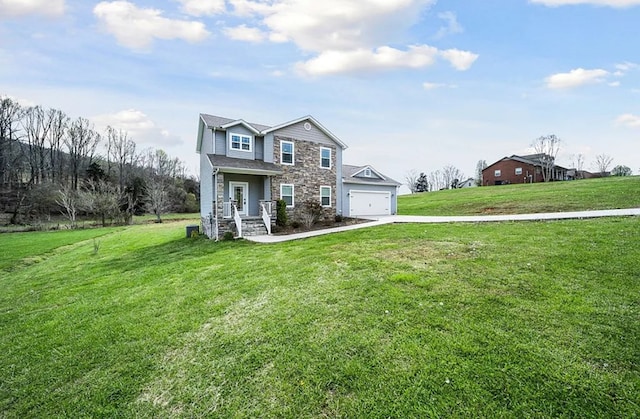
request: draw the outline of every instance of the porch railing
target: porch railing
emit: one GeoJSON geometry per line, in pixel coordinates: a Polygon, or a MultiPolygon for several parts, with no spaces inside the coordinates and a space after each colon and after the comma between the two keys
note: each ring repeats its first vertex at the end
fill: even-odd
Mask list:
{"type": "Polygon", "coordinates": [[[271,201],[262,201],[261,199],[260,203],[261,209],[261,214],[263,222],[265,225],[267,232],[268,235],[271,235],[271,201]]]}
{"type": "Polygon", "coordinates": [[[233,217],[235,222],[238,235],[239,238],[243,237],[242,236],[242,221],[236,205],[235,203],[232,203],[233,213],[233,217]]]}
{"type": "Polygon", "coordinates": [[[233,217],[232,206],[232,202],[223,202],[223,215],[222,213],[223,218],[231,218],[233,217]]]}

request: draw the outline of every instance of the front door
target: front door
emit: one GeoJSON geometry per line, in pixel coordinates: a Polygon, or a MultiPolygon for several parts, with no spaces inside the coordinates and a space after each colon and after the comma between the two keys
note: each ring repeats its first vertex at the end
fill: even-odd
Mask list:
{"type": "Polygon", "coordinates": [[[231,199],[236,201],[237,208],[239,214],[244,216],[248,215],[248,183],[244,182],[230,182],[230,192],[231,199]]]}

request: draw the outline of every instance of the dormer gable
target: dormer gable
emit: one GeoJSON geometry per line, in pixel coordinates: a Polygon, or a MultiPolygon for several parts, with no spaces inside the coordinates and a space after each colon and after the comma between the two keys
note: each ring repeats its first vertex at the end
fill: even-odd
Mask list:
{"type": "Polygon", "coordinates": [[[351,177],[358,178],[374,180],[382,180],[382,181],[386,180],[385,176],[371,167],[367,165],[360,168],[353,173],[351,177]]]}

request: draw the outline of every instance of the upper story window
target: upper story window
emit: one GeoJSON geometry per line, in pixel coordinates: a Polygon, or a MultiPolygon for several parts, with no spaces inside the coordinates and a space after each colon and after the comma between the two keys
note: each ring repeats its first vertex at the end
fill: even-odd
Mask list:
{"type": "Polygon", "coordinates": [[[252,137],[250,136],[240,134],[230,133],[230,148],[233,150],[243,151],[250,152],[252,151],[252,137]]]}
{"type": "Polygon", "coordinates": [[[515,175],[522,175],[523,169],[520,167],[516,168],[515,169],[515,175]]]}
{"type": "Polygon", "coordinates": [[[367,177],[371,177],[372,175],[371,169],[370,168],[366,168],[364,171],[364,176],[367,177]]]}
{"type": "Polygon", "coordinates": [[[294,143],[289,141],[281,141],[280,146],[281,144],[281,163],[287,165],[294,165],[294,143]]]}
{"type": "Polygon", "coordinates": [[[330,169],[331,167],[331,149],[329,148],[321,147],[320,151],[321,157],[321,167],[324,168],[330,169]]]}
{"type": "Polygon", "coordinates": [[[501,175],[501,170],[498,169],[494,171],[494,176],[496,177],[500,177],[501,175]]]}

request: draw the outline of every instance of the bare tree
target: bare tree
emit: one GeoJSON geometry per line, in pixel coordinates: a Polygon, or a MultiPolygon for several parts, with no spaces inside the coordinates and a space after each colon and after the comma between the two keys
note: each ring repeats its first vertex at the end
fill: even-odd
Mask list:
{"type": "Polygon", "coordinates": [[[584,163],[585,162],[584,155],[580,153],[573,155],[572,161],[572,165],[576,172],[576,179],[580,179],[583,177],[584,163]]]}
{"type": "Polygon", "coordinates": [[[71,184],[74,190],[78,190],[80,173],[91,163],[97,146],[100,141],[100,135],[94,129],[88,120],[80,117],[72,123],[68,131],[68,135],[64,139],[67,150],[69,156],[71,184]]]}
{"type": "Polygon", "coordinates": [[[119,212],[119,194],[115,185],[113,185],[102,179],[94,180],[89,179],[85,183],[83,189],[80,193],[80,204],[84,210],[99,217],[101,222],[102,226],[106,226],[106,219],[112,220],[118,216],[119,212]]]}
{"type": "Polygon", "coordinates": [[[71,228],[76,228],[77,224],[77,216],[80,198],[78,192],[71,185],[67,185],[60,188],[56,202],[62,209],[62,213],[66,216],[70,223],[71,228]]]}
{"type": "Polygon", "coordinates": [[[0,97],[0,184],[10,184],[19,180],[20,176],[19,172],[20,168],[18,164],[22,154],[18,135],[19,129],[18,125],[23,112],[22,108],[18,103],[7,97],[0,97]]]}
{"type": "Polygon", "coordinates": [[[118,178],[119,192],[123,194],[126,185],[129,180],[129,175],[136,161],[136,146],[135,142],[129,139],[127,133],[121,130],[117,130],[109,126],[107,129],[107,174],[110,174],[110,168],[111,162],[116,164],[118,172],[118,178]]]}
{"type": "Polygon", "coordinates": [[[608,155],[603,153],[596,156],[595,160],[595,164],[599,171],[602,176],[605,176],[609,168],[613,161],[613,158],[608,155]]]}
{"type": "Polygon", "coordinates": [[[61,182],[64,176],[64,154],[62,150],[63,140],[69,125],[69,119],[64,112],[54,109],[49,109],[47,116],[50,126],[47,137],[49,152],[49,165],[50,173],[49,175],[52,182],[61,182]]]}
{"type": "Polygon", "coordinates": [[[546,183],[551,180],[557,154],[560,148],[561,140],[555,135],[551,134],[546,136],[542,136],[533,141],[531,145],[537,155],[538,155],[536,160],[542,165],[542,171],[543,179],[546,183]]]}
{"type": "Polygon", "coordinates": [[[28,160],[30,168],[30,175],[35,185],[46,179],[48,172],[45,167],[47,163],[45,142],[49,132],[51,124],[44,109],[38,106],[27,108],[21,121],[23,129],[25,133],[28,147],[28,160]]]}
{"type": "Polygon", "coordinates": [[[175,175],[178,169],[179,159],[172,159],[162,150],[156,150],[155,152],[150,150],[147,155],[148,175],[146,182],[147,201],[146,204],[147,211],[156,215],[158,222],[162,222],[161,215],[168,211],[170,207],[170,199],[169,195],[170,181],[175,175]]]}
{"type": "Polygon", "coordinates": [[[476,175],[475,180],[476,186],[482,186],[483,182],[483,171],[487,166],[486,160],[480,160],[477,162],[476,169],[476,175]]]}
{"type": "Polygon", "coordinates": [[[458,183],[465,175],[458,169],[451,165],[448,165],[443,168],[442,172],[443,176],[443,183],[446,185],[445,188],[453,189],[457,188],[458,183]]]}
{"type": "Polygon", "coordinates": [[[414,169],[410,169],[405,175],[405,184],[409,189],[412,194],[416,192],[416,185],[418,178],[418,172],[414,169]]]}
{"type": "Polygon", "coordinates": [[[438,170],[430,172],[428,177],[429,189],[432,191],[436,191],[447,188],[442,172],[438,170]]]}

